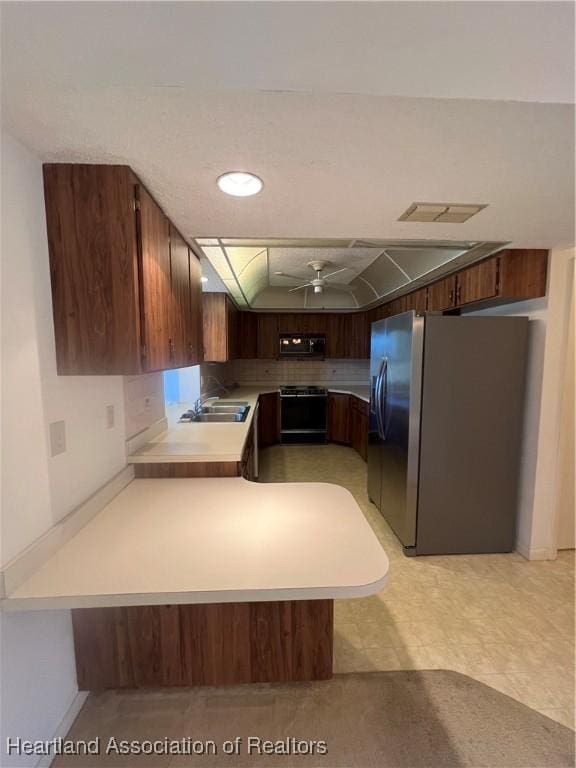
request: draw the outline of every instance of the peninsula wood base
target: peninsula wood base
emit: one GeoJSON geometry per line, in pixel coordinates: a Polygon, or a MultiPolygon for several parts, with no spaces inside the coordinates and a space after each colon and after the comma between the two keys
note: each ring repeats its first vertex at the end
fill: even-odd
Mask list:
{"type": "Polygon", "coordinates": [[[72,614],[78,686],[80,690],[166,686],[223,685],[246,683],[303,681],[327,679],[332,676],[333,648],[333,600],[300,601],[73,609],[72,614]]]}

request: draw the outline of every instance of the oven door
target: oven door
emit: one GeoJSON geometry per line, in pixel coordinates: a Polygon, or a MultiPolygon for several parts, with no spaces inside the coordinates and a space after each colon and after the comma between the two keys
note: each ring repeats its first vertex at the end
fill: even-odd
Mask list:
{"type": "Polygon", "coordinates": [[[281,443],[325,442],[327,429],[327,399],[325,395],[305,395],[297,396],[287,395],[281,397],[281,443]]]}

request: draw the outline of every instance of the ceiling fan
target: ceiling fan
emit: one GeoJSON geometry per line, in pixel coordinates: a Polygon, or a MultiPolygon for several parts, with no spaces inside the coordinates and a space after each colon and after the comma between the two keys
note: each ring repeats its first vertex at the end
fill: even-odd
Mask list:
{"type": "MultiPolygon", "coordinates": [[[[290,289],[289,292],[297,291],[309,287],[314,287],[314,293],[319,294],[323,293],[324,286],[336,290],[342,290],[347,292],[351,292],[351,288],[347,286],[330,282],[328,280],[335,275],[348,270],[347,267],[339,269],[326,275],[322,275],[323,270],[332,262],[325,260],[318,260],[308,262],[307,266],[314,270],[316,277],[305,283],[296,287],[290,289]]],[[[285,277],[296,280],[302,280],[302,277],[276,270],[275,275],[285,277]]]]}

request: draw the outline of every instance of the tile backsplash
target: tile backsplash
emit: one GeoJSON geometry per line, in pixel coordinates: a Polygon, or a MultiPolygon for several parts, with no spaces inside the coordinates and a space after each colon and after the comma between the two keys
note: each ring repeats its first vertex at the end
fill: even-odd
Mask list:
{"type": "Polygon", "coordinates": [[[369,384],[369,360],[276,360],[237,360],[229,364],[231,376],[234,382],[243,385],[278,384],[309,384],[328,385],[337,382],[350,384],[365,385],[369,384]]]}

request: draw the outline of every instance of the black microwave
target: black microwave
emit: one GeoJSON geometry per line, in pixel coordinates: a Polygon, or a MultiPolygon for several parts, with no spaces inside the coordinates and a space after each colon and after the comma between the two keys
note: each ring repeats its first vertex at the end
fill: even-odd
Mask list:
{"type": "Polygon", "coordinates": [[[322,358],[325,356],[326,342],[325,336],[321,335],[295,334],[281,334],[279,344],[279,357],[313,357],[322,358]]]}

